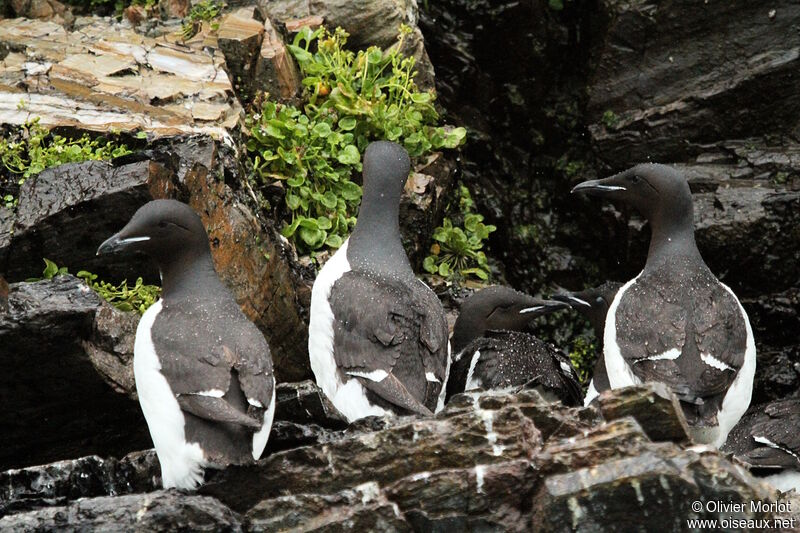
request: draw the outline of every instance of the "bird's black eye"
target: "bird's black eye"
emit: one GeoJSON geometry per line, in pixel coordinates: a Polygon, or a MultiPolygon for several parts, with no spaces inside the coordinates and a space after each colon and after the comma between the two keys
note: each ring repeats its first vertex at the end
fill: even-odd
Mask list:
{"type": "Polygon", "coordinates": [[[628,179],[631,183],[636,184],[640,182],[642,180],[641,179],[638,175],[634,174],[633,174],[629,176],[628,179]]]}

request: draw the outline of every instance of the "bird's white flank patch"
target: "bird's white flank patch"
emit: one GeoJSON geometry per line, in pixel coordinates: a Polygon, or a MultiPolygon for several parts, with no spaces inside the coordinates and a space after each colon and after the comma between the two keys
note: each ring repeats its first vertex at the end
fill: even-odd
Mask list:
{"type": "Polygon", "coordinates": [[[430,382],[439,383],[440,381],[434,374],[433,372],[426,372],[426,380],[430,382]]]}
{"type": "Polygon", "coordinates": [[[445,405],[446,391],[447,385],[449,380],[452,361],[451,356],[451,346],[448,340],[447,351],[447,358],[445,375],[444,379],[438,399],[436,408],[435,412],[437,413],[443,409],[445,405]]]}
{"type": "Polygon", "coordinates": [[[380,369],[369,372],[359,372],[355,371],[347,372],[348,375],[356,377],[361,377],[369,380],[375,382],[380,382],[384,380],[388,375],[387,371],[380,369]]]}
{"type": "Polygon", "coordinates": [[[714,357],[710,354],[703,354],[701,353],[700,357],[703,362],[708,365],[719,370],[735,370],[734,368],[720,360],[714,357]]]}
{"type": "Polygon", "coordinates": [[[481,380],[475,380],[473,377],[474,371],[481,354],[479,350],[476,350],[473,355],[470,364],[465,385],[465,391],[467,391],[479,388],[482,386],[481,380]]]}
{"type": "Polygon", "coordinates": [[[590,383],[584,399],[584,406],[588,406],[599,394],[594,384],[593,379],[590,383]]]}
{"type": "Polygon", "coordinates": [[[560,361],[560,366],[563,371],[569,375],[572,375],[572,367],[564,361],[560,361]]]}
{"type": "Polygon", "coordinates": [[[200,396],[204,396],[217,398],[221,398],[224,396],[224,392],[222,390],[214,389],[209,389],[211,390],[197,392],[193,394],[195,394],[200,396]]]}
{"type": "Polygon", "coordinates": [[[252,398],[248,398],[248,403],[253,406],[260,408],[263,408],[263,404],[257,400],[252,398]]]}
{"type": "Polygon", "coordinates": [[[641,381],[635,376],[627,362],[622,355],[617,341],[616,324],[616,312],[622,298],[626,292],[636,281],[641,273],[625,284],[617,293],[608,310],[604,330],[604,359],[611,389],[615,389],[639,384],[641,381]]]}
{"type": "Polygon", "coordinates": [[[519,314],[523,314],[538,311],[544,308],[544,306],[532,306],[534,307],[525,308],[519,311],[519,314]]]}
{"type": "Polygon", "coordinates": [[[660,354],[644,358],[638,361],[647,361],[670,360],[674,360],[681,356],[681,352],[678,348],[673,348],[660,354]]]}

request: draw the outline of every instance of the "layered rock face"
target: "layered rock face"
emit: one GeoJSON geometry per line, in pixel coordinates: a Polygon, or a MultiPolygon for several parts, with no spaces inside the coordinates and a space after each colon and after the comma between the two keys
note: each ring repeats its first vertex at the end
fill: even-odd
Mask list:
{"type": "MultiPolygon", "coordinates": [[[[568,408],[545,402],[535,391],[466,394],[455,396],[448,407],[434,419],[366,419],[345,429],[322,430],[317,443],[274,452],[254,465],[210,473],[196,496],[157,490],[159,471],[151,453],[129,455],[118,461],[90,457],[44,466],[6,472],[0,476],[6,515],[0,522],[2,530],[29,531],[62,527],[138,530],[144,527],[237,531],[335,531],[344,529],[382,531],[539,531],[684,530],[689,519],[798,520],[797,514],[751,510],[750,501],[774,502],[778,495],[714,451],[686,449],[685,434],[654,431],[658,425],[680,424],[681,412],[673,409],[675,397],[663,399],[658,391],[645,388],[604,395],[604,414],[593,408],[568,408]],[[732,513],[707,505],[707,509],[693,510],[693,501],[746,503],[745,509],[732,513]],[[647,412],[653,404],[661,405],[659,423],[647,412]]],[[[307,406],[312,394],[307,385],[296,392],[307,406]]],[[[296,416],[298,403],[283,409],[283,415],[296,416]]],[[[800,500],[782,497],[789,508],[800,500]]]]}

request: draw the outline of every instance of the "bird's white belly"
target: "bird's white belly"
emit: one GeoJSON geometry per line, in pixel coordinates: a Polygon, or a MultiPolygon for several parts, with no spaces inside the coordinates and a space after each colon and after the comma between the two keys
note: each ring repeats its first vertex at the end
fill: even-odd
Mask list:
{"type": "Polygon", "coordinates": [[[348,379],[345,383],[340,379],[338,369],[333,354],[334,348],[333,313],[329,301],[330,292],[335,282],[345,273],[351,270],[346,255],[348,241],[344,244],[324,266],[319,273],[313,287],[312,292],[309,328],[309,348],[310,365],[315,376],[317,384],[340,412],[351,422],[367,416],[381,416],[389,414],[386,410],[369,402],[364,389],[357,379],[348,379]]]}
{"type": "Polygon", "coordinates": [[[604,359],[611,389],[615,389],[640,384],[641,382],[635,375],[628,364],[625,360],[617,343],[616,324],[616,312],[622,297],[629,287],[633,285],[641,274],[631,280],[621,287],[617,293],[608,311],[604,331],[604,359]]]}
{"type": "Polygon", "coordinates": [[[254,460],[258,460],[261,456],[266,446],[272,425],[276,406],[275,397],[276,393],[274,379],[273,381],[273,391],[270,403],[264,415],[262,427],[259,431],[254,433],[252,445],[252,453],[254,460]]]}
{"type": "Polygon", "coordinates": [[[186,489],[195,489],[203,480],[203,467],[207,465],[203,451],[197,443],[186,443],[184,430],[185,420],[178,403],[165,377],[161,372],[161,365],[151,338],[151,331],[154,321],[163,307],[160,299],[146,311],[138,324],[134,349],[134,373],[138,398],[152,438],[162,471],[162,481],[165,488],[175,487],[186,489]]]}

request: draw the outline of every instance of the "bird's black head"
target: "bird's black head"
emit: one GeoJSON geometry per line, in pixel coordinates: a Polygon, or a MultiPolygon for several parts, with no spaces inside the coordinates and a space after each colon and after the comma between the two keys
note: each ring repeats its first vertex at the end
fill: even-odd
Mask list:
{"type": "Polygon", "coordinates": [[[155,200],[147,203],[138,210],[124,228],[101,244],[97,251],[97,255],[126,251],[141,251],[149,255],[159,263],[159,268],[175,259],[206,254],[210,253],[207,234],[200,218],[188,205],[174,200],[155,200]]]}
{"type": "Polygon", "coordinates": [[[623,172],[604,179],[587,181],[579,184],[572,189],[572,193],[585,193],[591,195],[624,202],[634,208],[650,221],[666,217],[679,218],[692,215],[692,197],[687,181],[678,171],[671,167],[659,164],[639,164],[623,172]]]}
{"type": "Polygon", "coordinates": [[[451,345],[453,353],[458,353],[473,340],[482,336],[486,332],[491,330],[512,331],[524,331],[528,324],[535,318],[551,312],[569,307],[569,305],[563,302],[538,299],[508,287],[500,286],[493,286],[482,290],[472,295],[462,303],[459,314],[455,324],[451,345]]]}
{"type": "Polygon", "coordinates": [[[606,316],[609,308],[615,296],[622,284],[618,282],[607,282],[600,286],[575,292],[567,292],[551,296],[553,299],[567,304],[584,316],[590,321],[597,337],[602,339],[606,316]]]}
{"type": "Polygon", "coordinates": [[[382,197],[398,199],[402,192],[409,174],[411,165],[409,156],[406,150],[397,143],[386,141],[378,141],[368,145],[365,151],[363,161],[363,181],[365,193],[376,191],[382,197]]]}

